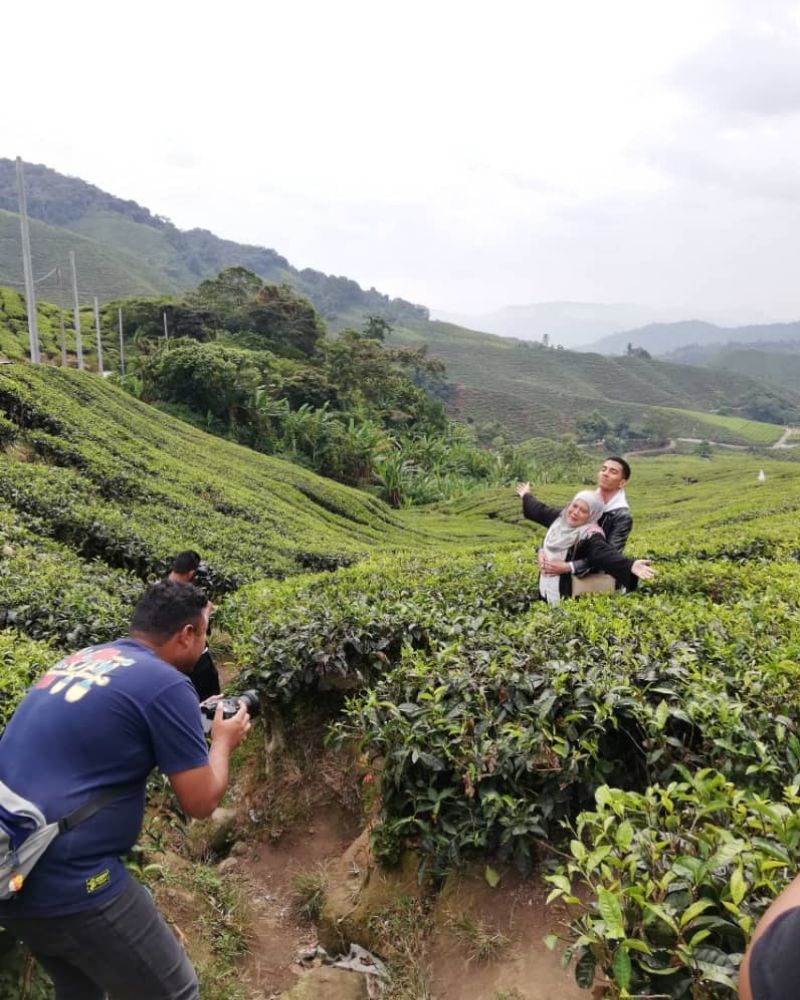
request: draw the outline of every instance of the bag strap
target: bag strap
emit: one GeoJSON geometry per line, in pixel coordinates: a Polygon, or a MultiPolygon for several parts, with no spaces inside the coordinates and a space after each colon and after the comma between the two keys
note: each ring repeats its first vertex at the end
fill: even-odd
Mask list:
{"type": "Polygon", "coordinates": [[[121,797],[128,792],[140,787],[139,783],[129,783],[109,786],[100,791],[97,795],[82,806],[68,814],[58,821],[59,833],[67,832],[80,823],[86,820],[112,801],[121,797]]]}

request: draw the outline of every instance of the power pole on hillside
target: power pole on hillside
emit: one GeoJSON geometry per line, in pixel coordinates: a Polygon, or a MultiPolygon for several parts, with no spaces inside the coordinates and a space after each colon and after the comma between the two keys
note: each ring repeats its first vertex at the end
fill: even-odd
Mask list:
{"type": "Polygon", "coordinates": [[[67,367],[67,361],[66,340],[64,318],[64,302],[62,272],[59,264],[56,269],[59,292],[59,299],[58,303],[59,307],[60,339],[61,363],[61,367],[67,367]]]}
{"type": "Polygon", "coordinates": [[[99,308],[98,297],[94,296],[94,310],[96,333],[97,360],[98,372],[101,376],[104,370],[103,359],[103,353],[101,335],[99,308]]]}
{"type": "Polygon", "coordinates": [[[77,279],[75,255],[74,250],[70,250],[70,257],[72,275],[74,314],[74,325],[76,345],[77,365],[79,369],[84,369],[82,346],[80,316],[77,279]]]}
{"type": "Polygon", "coordinates": [[[121,374],[125,375],[124,341],[123,334],[123,325],[122,310],[119,306],[118,311],[119,339],[120,351],[120,364],[121,374]]]}
{"type": "Polygon", "coordinates": [[[27,212],[27,202],[22,158],[16,157],[16,168],[23,260],[26,306],[28,323],[31,363],[40,364],[39,342],[33,274],[32,267],[30,239],[27,212]]]}

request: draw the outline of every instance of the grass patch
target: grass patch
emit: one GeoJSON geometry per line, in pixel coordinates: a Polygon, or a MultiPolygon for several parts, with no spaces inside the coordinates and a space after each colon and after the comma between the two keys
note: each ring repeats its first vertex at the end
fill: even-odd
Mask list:
{"type": "Polygon", "coordinates": [[[323,866],[318,866],[315,870],[299,872],[291,878],[291,894],[293,911],[298,920],[305,922],[315,922],[319,917],[323,907],[327,890],[328,880],[327,872],[323,866]]]}
{"type": "Polygon", "coordinates": [[[449,928],[460,944],[468,950],[468,960],[483,964],[493,961],[510,945],[510,938],[499,932],[491,931],[479,920],[465,913],[450,918],[448,922],[449,928]]]}
{"type": "Polygon", "coordinates": [[[433,1000],[427,954],[427,942],[431,927],[430,917],[422,901],[403,896],[370,918],[369,927],[376,936],[381,954],[385,959],[389,968],[391,978],[383,996],[383,1000],[433,1000]]]}

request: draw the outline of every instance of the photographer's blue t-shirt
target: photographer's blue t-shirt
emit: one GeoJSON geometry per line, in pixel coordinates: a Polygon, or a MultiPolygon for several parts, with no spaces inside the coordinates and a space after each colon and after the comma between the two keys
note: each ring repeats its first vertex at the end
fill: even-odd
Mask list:
{"type": "Polygon", "coordinates": [[[71,830],[57,836],[26,880],[17,897],[0,903],[0,918],[63,915],[95,907],[120,892],[128,876],[120,859],[135,844],[143,819],[146,777],[155,766],[166,775],[206,765],[209,759],[197,699],[189,678],[143,645],[129,638],[73,653],[54,666],[28,691],[0,738],[0,779],[14,791],[38,805],[49,821],[55,821],[85,804],[106,786],[132,783],[132,789],[71,830]]]}

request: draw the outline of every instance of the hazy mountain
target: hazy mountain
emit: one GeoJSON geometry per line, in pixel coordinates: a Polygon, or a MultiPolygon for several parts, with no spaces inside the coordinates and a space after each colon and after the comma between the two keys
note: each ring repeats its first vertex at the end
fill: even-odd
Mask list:
{"type": "Polygon", "coordinates": [[[751,344],[800,341],[800,322],[759,324],[743,326],[725,327],[696,320],[673,323],[654,323],[601,338],[586,348],[602,354],[624,354],[629,344],[645,349],[652,355],[664,355],[690,345],[717,345],[729,343],[751,344]]]}
{"type": "MultiPolygon", "coordinates": [[[[674,322],[685,318],[687,310],[674,307],[647,306],[631,303],[544,302],[525,305],[509,306],[493,312],[477,315],[459,314],[433,309],[433,318],[479,330],[524,340],[541,340],[544,335],[548,336],[550,344],[574,348],[586,346],[596,350],[595,342],[600,338],[649,324],[674,322]]],[[[741,314],[730,318],[716,313],[710,318],[717,322],[759,322],[764,320],[764,316],[745,316],[741,314]]]]}
{"type": "MultiPolygon", "coordinates": [[[[334,329],[374,312],[391,322],[428,319],[427,308],[371,290],[364,290],[354,280],[309,269],[298,270],[272,248],[235,243],[200,228],[181,232],[171,221],[130,200],[120,199],[80,179],[66,176],[43,165],[25,164],[25,176],[35,274],[39,279],[60,264],[66,274],[69,248],[76,250],[80,300],[89,303],[95,295],[103,302],[123,296],[172,294],[195,287],[201,280],[231,266],[244,266],[272,283],[286,281],[309,299],[334,329]]],[[[0,284],[22,288],[22,276],[15,161],[0,157],[0,284]]],[[[39,291],[52,301],[58,301],[58,289],[53,276],[39,291]]]]}

